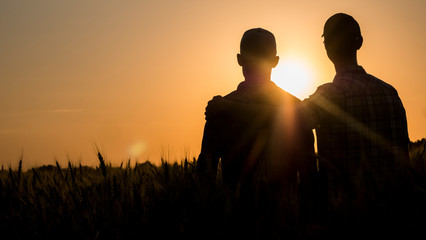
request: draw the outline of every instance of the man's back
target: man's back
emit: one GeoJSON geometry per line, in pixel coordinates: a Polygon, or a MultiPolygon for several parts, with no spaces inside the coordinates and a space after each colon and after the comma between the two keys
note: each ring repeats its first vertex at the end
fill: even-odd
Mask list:
{"type": "Polygon", "coordinates": [[[406,117],[404,108],[396,90],[391,86],[377,78],[366,73],[362,67],[356,66],[343,69],[337,73],[332,83],[323,85],[308,99],[303,103],[309,118],[319,124],[316,127],[318,142],[318,153],[323,162],[337,168],[344,175],[356,175],[361,169],[372,168],[376,171],[382,169],[394,168],[395,164],[399,164],[407,160],[408,154],[408,138],[406,117]]]}
{"type": "MultiPolygon", "coordinates": [[[[223,181],[234,188],[238,183],[251,185],[254,181],[258,183],[264,181],[268,181],[273,182],[282,180],[283,174],[296,176],[296,162],[301,160],[300,155],[312,157],[314,155],[313,142],[313,136],[311,131],[299,131],[296,125],[300,123],[295,119],[288,119],[288,122],[293,121],[293,128],[289,129],[282,129],[279,122],[267,126],[262,124],[267,116],[258,115],[256,119],[249,119],[249,125],[243,125],[234,119],[221,119],[221,121],[216,123],[215,132],[217,138],[218,151],[220,154],[222,166],[222,175],[223,181]]],[[[226,99],[240,103],[279,106],[293,112],[300,100],[278,87],[272,81],[260,84],[252,84],[245,82],[240,83],[237,90],[232,92],[225,97],[226,99]]],[[[269,122],[275,122],[271,120],[269,122]]]]}
{"type": "Polygon", "coordinates": [[[237,90],[224,97],[233,103],[241,105],[243,108],[257,105],[262,106],[278,106],[291,113],[289,118],[285,120],[285,124],[269,114],[254,113],[253,117],[244,116],[232,117],[228,115],[222,115],[215,118],[206,118],[201,150],[197,167],[201,175],[206,175],[210,178],[216,178],[219,159],[221,159],[222,167],[222,178],[225,184],[235,189],[238,184],[248,186],[261,183],[265,181],[269,182],[280,181],[282,177],[286,175],[284,170],[288,170],[296,178],[295,162],[302,153],[311,157],[314,155],[313,146],[313,135],[311,130],[301,129],[302,124],[298,121],[295,109],[300,100],[276,86],[271,80],[272,69],[278,64],[279,58],[276,54],[276,43],[274,35],[270,32],[261,28],[255,28],[246,31],[243,35],[240,44],[240,52],[237,56],[237,61],[242,70],[244,81],[239,85],[237,90]],[[239,122],[240,118],[244,118],[244,123],[239,122]]]}

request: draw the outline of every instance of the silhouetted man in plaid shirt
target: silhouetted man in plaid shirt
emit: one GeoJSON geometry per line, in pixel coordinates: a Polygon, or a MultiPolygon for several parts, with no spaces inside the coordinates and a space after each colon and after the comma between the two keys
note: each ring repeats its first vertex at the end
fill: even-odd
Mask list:
{"type": "Polygon", "coordinates": [[[324,43],[328,56],[335,66],[336,74],[332,83],[325,84],[319,87],[316,92],[307,99],[303,101],[301,109],[310,128],[315,128],[317,132],[319,157],[335,166],[345,175],[356,175],[362,164],[379,169],[383,167],[393,166],[407,161],[409,140],[408,136],[405,110],[396,90],[392,86],[369,74],[357,63],[356,51],[362,46],[363,40],[358,23],[351,16],[340,13],[329,18],[324,27],[324,43]]]}
{"type": "Polygon", "coordinates": [[[368,215],[366,206],[373,202],[383,204],[395,196],[389,195],[397,184],[398,169],[409,161],[408,146],[409,141],[406,116],[405,110],[396,90],[392,86],[369,74],[357,62],[357,51],[361,48],[363,41],[359,25],[352,17],[346,14],[338,13],[329,18],[325,24],[323,33],[325,49],[329,58],[335,66],[336,74],[332,82],[322,85],[307,99],[302,102],[300,109],[308,127],[316,129],[318,151],[320,167],[327,177],[328,201],[335,208],[340,206],[342,208],[331,210],[330,214],[341,214],[351,212],[356,215],[368,215]]]}

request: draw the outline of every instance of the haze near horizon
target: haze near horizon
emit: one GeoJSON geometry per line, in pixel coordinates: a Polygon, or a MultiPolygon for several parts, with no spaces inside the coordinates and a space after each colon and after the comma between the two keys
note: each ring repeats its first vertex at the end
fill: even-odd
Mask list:
{"type": "Polygon", "coordinates": [[[196,157],[200,150],[204,121],[204,107],[213,96],[226,94],[233,90],[244,80],[236,59],[242,34],[249,28],[262,27],[274,33],[281,61],[273,73],[273,80],[285,90],[302,99],[312,94],[319,85],[332,81],[334,74],[333,66],[326,56],[321,37],[324,23],[332,15],[338,12],[350,14],[359,22],[365,42],[358,54],[358,61],[367,71],[395,87],[398,91],[407,113],[409,135],[412,141],[426,137],[426,80],[426,69],[423,65],[426,60],[426,29],[422,26],[426,21],[426,4],[420,0],[402,2],[396,0],[356,1],[263,1],[261,5],[251,1],[216,2],[182,1],[65,1],[44,0],[40,1],[0,1],[0,30],[2,34],[0,41],[0,165],[15,167],[23,152],[25,168],[54,163],[56,158],[62,165],[69,160],[92,166],[97,164],[95,143],[113,166],[129,159],[159,163],[161,156],[170,161],[196,157]]]}

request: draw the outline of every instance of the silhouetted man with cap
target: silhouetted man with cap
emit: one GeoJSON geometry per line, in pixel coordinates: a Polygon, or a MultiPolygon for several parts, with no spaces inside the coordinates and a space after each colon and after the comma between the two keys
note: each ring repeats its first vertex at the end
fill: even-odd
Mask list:
{"type": "Polygon", "coordinates": [[[408,148],[409,142],[405,110],[396,90],[392,86],[369,74],[357,63],[357,51],[361,48],[363,41],[359,25],[354,18],[346,14],[338,13],[329,18],[325,23],[323,35],[325,48],[328,56],[335,66],[336,74],[332,82],[320,86],[313,95],[303,101],[300,108],[308,127],[316,129],[319,159],[321,168],[326,172],[328,180],[328,199],[333,202],[333,206],[342,206],[339,210],[332,213],[342,214],[344,212],[358,215],[368,215],[367,206],[372,202],[384,204],[390,196],[386,196],[396,184],[397,170],[409,161],[408,148]]]}
{"type": "Polygon", "coordinates": [[[318,140],[318,153],[323,160],[333,165],[341,174],[354,177],[364,170],[381,171],[395,170],[398,165],[408,161],[408,146],[409,142],[405,110],[396,90],[392,86],[369,74],[357,63],[357,51],[361,48],[363,41],[359,25],[352,17],[346,14],[340,13],[334,15],[327,20],[324,27],[324,45],[328,56],[335,66],[336,74],[332,83],[325,84],[319,87],[316,92],[307,99],[303,101],[301,110],[309,127],[316,129],[318,140]]]}

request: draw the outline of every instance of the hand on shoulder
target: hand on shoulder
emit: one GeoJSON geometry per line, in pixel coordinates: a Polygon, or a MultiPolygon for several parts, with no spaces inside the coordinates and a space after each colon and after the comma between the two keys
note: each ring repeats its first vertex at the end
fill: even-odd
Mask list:
{"type": "Polygon", "coordinates": [[[223,111],[222,104],[223,106],[223,101],[226,101],[222,96],[218,95],[216,96],[215,96],[209,101],[205,112],[206,120],[213,118],[219,115],[223,111]]]}

